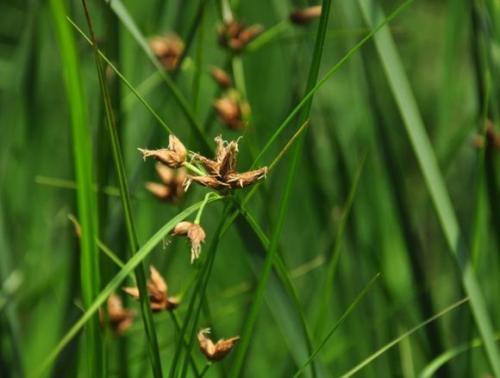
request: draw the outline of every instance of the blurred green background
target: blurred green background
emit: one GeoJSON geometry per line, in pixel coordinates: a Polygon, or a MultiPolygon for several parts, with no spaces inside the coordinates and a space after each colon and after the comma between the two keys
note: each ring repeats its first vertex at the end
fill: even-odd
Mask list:
{"type": "MultiPolygon", "coordinates": [[[[313,367],[303,370],[304,376],[341,376],[403,333],[466,296],[470,300],[398,342],[358,372],[359,377],[416,377],[444,354],[436,376],[477,377],[494,376],[494,348],[486,353],[484,340],[497,341],[500,311],[498,298],[500,217],[498,169],[499,127],[500,3],[494,0],[413,0],[374,39],[368,34],[390,14],[403,4],[399,1],[341,0],[332,2],[321,56],[320,78],[352,51],[326,83],[316,91],[298,152],[292,146],[262,183],[247,207],[268,238],[273,239],[283,205],[286,213],[282,232],[277,234],[277,252],[297,293],[298,304],[274,269],[266,283],[265,300],[256,320],[242,374],[248,377],[292,376],[310,357],[297,306],[304,313],[313,349],[321,346],[313,367]],[[295,153],[299,157],[288,202],[282,203],[295,153]],[[356,305],[323,346],[321,342],[352,303],[356,305]],[[470,270],[477,279],[480,291],[463,289],[470,270]],[[354,299],[378,272],[380,276],[359,303],[354,299]],[[456,225],[464,249],[449,246],[456,225]],[[413,134],[427,132],[430,144],[413,134]],[[449,196],[454,213],[446,212],[449,196]],[[368,35],[365,45],[355,45],[368,35]]],[[[87,25],[80,1],[0,1],[0,377],[34,376],[58,342],[83,313],[80,248],[69,214],[78,218],[75,143],[71,125],[71,100],[84,104],[86,133],[91,143],[90,161],[97,187],[97,236],[125,262],[129,259],[126,229],[92,47],[57,10],[58,5],[87,35],[87,25]],[[64,73],[71,69],[63,56],[56,21],[63,23],[76,47],[83,98],[66,91],[64,73]]],[[[238,167],[244,171],[305,94],[316,42],[319,20],[300,27],[287,21],[290,11],[318,3],[304,0],[230,1],[234,17],[248,25],[261,24],[266,31],[240,54],[232,55],[218,45],[216,31],[222,19],[218,0],[151,0],[92,1],[88,4],[100,48],[191,151],[203,151],[203,144],[189,126],[189,119],[132,32],[135,24],[140,39],[175,31],[185,42],[187,50],[178,71],[168,73],[209,141],[221,134],[226,141],[241,138],[238,167]],[[214,114],[213,103],[222,93],[210,76],[211,65],[227,68],[252,110],[245,130],[231,131],[214,114]]],[[[143,245],[158,229],[187,206],[202,199],[206,189],[192,185],[183,199],[175,204],[161,203],[143,188],[146,181],[157,181],[152,160],[145,163],[136,148],[166,148],[169,134],[108,66],[105,70],[130,189],[131,203],[139,244],[143,245]]],[[[242,335],[262,275],[266,250],[243,217],[239,217],[220,241],[197,328],[211,327],[215,338],[242,335]]],[[[120,338],[102,329],[105,376],[134,377],[152,376],[139,306],[129,298],[125,305],[136,310],[136,323],[120,338]]],[[[167,236],[143,262],[156,265],[168,282],[170,294],[182,294],[182,303],[175,312],[182,323],[201,263],[190,265],[188,241],[167,236]]],[[[90,348],[80,334],[68,344],[43,374],[58,377],[90,377],[86,361],[90,348]]],[[[170,370],[179,335],[167,313],[154,314],[164,376],[170,370]]],[[[209,203],[200,221],[208,236],[201,255],[203,260],[222,216],[223,204],[209,203]]],[[[268,150],[259,165],[270,164],[301,125],[296,117],[268,150]]],[[[208,368],[207,376],[230,377],[239,345],[226,359],[208,368]]],[[[120,269],[108,258],[98,251],[101,290],[120,269]]],[[[206,363],[196,345],[191,352],[200,371],[206,363]]]]}

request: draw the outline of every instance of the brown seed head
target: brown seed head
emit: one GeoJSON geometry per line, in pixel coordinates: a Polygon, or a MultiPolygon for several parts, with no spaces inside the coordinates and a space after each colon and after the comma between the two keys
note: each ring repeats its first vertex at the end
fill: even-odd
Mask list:
{"type": "Polygon", "coordinates": [[[169,201],[172,197],[172,193],[169,187],[163,184],[158,183],[154,182],[146,182],[145,187],[148,191],[152,193],[155,197],[162,201],[169,201]]]}
{"type": "Polygon", "coordinates": [[[177,224],[174,228],[171,233],[173,235],[187,236],[190,240],[191,246],[191,264],[195,260],[199,258],[201,251],[201,245],[205,240],[206,235],[203,229],[199,224],[184,221],[177,224]]]}
{"type": "Polygon", "coordinates": [[[143,153],[144,160],[145,158],[152,157],[171,168],[179,168],[185,162],[187,155],[187,151],[185,147],[179,139],[173,135],[169,135],[169,145],[167,149],[150,150],[144,149],[139,148],[138,150],[143,153]]]}
{"type": "Polygon", "coordinates": [[[109,323],[111,328],[116,335],[120,335],[124,333],[133,323],[134,317],[134,312],[130,310],[124,308],[122,302],[121,298],[116,294],[112,293],[108,298],[107,303],[107,308],[109,323]]]}
{"type": "Polygon", "coordinates": [[[221,88],[226,89],[230,87],[231,87],[232,83],[231,76],[230,78],[229,74],[220,68],[214,66],[211,70],[211,75],[214,80],[221,88]]]}
{"type": "MultiPolygon", "coordinates": [[[[148,281],[147,286],[151,309],[155,312],[166,310],[172,310],[178,306],[179,300],[175,297],[168,297],[168,288],[166,282],[157,270],[152,266],[150,266],[150,278],[148,281]]],[[[135,299],[139,299],[140,295],[139,291],[137,287],[127,287],[122,289],[135,299]]]]}
{"type": "Polygon", "coordinates": [[[227,339],[222,339],[218,340],[215,344],[211,339],[206,336],[211,331],[208,329],[203,329],[198,332],[197,336],[201,352],[205,355],[208,360],[213,361],[220,361],[234,348],[235,344],[239,341],[240,337],[238,336],[227,339]]]}
{"type": "Polygon", "coordinates": [[[267,173],[268,169],[267,167],[263,167],[258,169],[241,173],[236,173],[230,174],[227,178],[226,182],[230,184],[232,188],[242,188],[251,185],[260,179],[265,178],[267,173]]]}
{"type": "Polygon", "coordinates": [[[199,184],[206,187],[216,190],[220,190],[229,189],[230,185],[224,182],[220,181],[217,177],[209,175],[205,176],[189,176],[189,180],[199,184]]]}
{"type": "Polygon", "coordinates": [[[188,231],[187,236],[191,242],[191,263],[198,259],[201,252],[201,245],[205,240],[206,235],[202,227],[198,224],[193,224],[191,228],[188,231]]]}
{"type": "Polygon", "coordinates": [[[178,36],[174,34],[169,34],[169,35],[157,37],[152,38],[149,42],[151,50],[158,59],[165,69],[170,70],[174,70],[178,66],[179,60],[183,53],[184,49],[184,44],[178,36]]]}
{"type": "Polygon", "coordinates": [[[175,202],[181,198],[184,194],[183,184],[187,177],[186,170],[182,168],[175,170],[158,162],[155,167],[156,171],[162,182],[163,183],[149,182],[145,184],[146,189],[151,192],[154,196],[163,201],[175,202]]]}
{"type": "Polygon", "coordinates": [[[296,9],[290,13],[290,21],[295,24],[300,25],[304,25],[309,23],[320,17],[322,8],[320,4],[317,6],[313,6],[301,9],[296,9]]]}
{"type": "Polygon", "coordinates": [[[202,176],[189,176],[189,181],[193,181],[199,184],[215,190],[222,190],[242,188],[248,186],[265,177],[269,168],[264,167],[251,171],[239,173],[236,168],[238,149],[238,141],[225,142],[221,136],[216,136],[215,141],[217,146],[215,160],[209,159],[198,154],[194,155],[194,159],[201,163],[207,170],[209,174],[202,176]]]}
{"type": "Polygon", "coordinates": [[[259,25],[254,25],[247,27],[240,23],[234,20],[219,26],[218,31],[218,39],[219,43],[222,47],[229,48],[235,52],[239,52],[243,50],[253,39],[263,31],[263,27],[259,25]]]}

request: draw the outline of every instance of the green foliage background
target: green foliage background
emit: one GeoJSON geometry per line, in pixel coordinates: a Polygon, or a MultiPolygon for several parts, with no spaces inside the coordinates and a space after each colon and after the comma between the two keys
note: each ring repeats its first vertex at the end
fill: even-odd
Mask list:
{"type": "MultiPolygon", "coordinates": [[[[153,162],[143,162],[137,147],[165,148],[169,133],[104,61],[105,78],[122,154],[117,163],[125,168],[132,212],[130,220],[123,211],[127,198],[121,194],[92,47],[65,17],[89,34],[81,1],[0,1],[0,376],[127,377],[169,375],[178,345],[179,332],[169,313],[153,314],[161,360],[148,359],[155,342],[147,342],[139,304],[129,300],[125,303],[136,310],[136,323],[119,339],[98,326],[98,317],[87,312],[115,275],[135,273],[139,283],[147,265],[154,264],[166,278],[170,293],[183,296],[175,315],[180,327],[190,317],[186,333],[210,326],[214,338],[242,335],[244,339],[224,361],[209,367],[196,346],[190,350],[199,373],[206,366],[206,376],[290,376],[312,361],[300,374],[323,377],[340,376],[360,367],[359,376],[430,376],[468,377],[500,374],[497,346],[500,227],[498,149],[490,140],[484,149],[473,147],[489,126],[499,130],[500,6],[496,0],[418,0],[402,2],[375,0],[333,0],[329,14],[305,27],[287,22],[290,10],[318,3],[304,0],[236,1],[196,0],[88,1],[99,47],[135,89],[191,151],[206,151],[201,137],[191,129],[193,120],[199,124],[206,141],[220,134],[228,140],[240,138],[239,168],[246,171],[270,140],[274,140],[257,165],[270,164],[285,147],[285,154],[257,189],[244,211],[215,244],[218,229],[229,219],[221,199],[208,204],[201,219],[207,235],[200,263],[190,265],[188,242],[167,236],[150,252],[139,249],[135,265],[121,269],[95,246],[97,237],[124,262],[132,259],[127,226],[132,219],[140,248],[178,213],[201,200],[208,190],[192,185],[182,202],[173,205],[159,202],[144,190],[145,181],[156,180],[153,162]],[[212,64],[233,71],[238,89],[244,93],[253,110],[245,132],[228,130],[213,114],[213,102],[221,93],[208,74],[212,64]],[[165,80],[139,43],[148,37],[174,31],[190,43],[180,69],[165,80]],[[216,30],[224,4],[245,24],[262,24],[267,31],[235,57],[217,45],[216,30]],[[192,325],[188,308],[203,269],[217,251],[202,302],[193,303],[202,316],[192,325]],[[314,95],[310,112],[305,105],[280,134],[276,131],[312,87],[314,95]],[[90,319],[60,351],[56,346],[85,312],[90,319]],[[89,231],[85,246],[76,237],[68,215],[74,214],[89,231]],[[315,87],[314,66],[319,63],[319,79],[331,74],[321,87],[315,87]],[[298,139],[291,138],[307,118],[309,124],[298,139]],[[267,280],[265,256],[276,252],[267,262],[274,265],[267,280]],[[172,86],[188,101],[181,107],[172,86]],[[418,328],[408,337],[397,338],[414,327],[418,328]],[[85,207],[89,211],[87,224],[81,217],[85,207]],[[381,28],[387,16],[393,17],[386,28],[381,28]]],[[[187,363],[185,348],[180,348],[176,375],[196,376],[187,363]]],[[[245,188],[237,197],[240,202],[251,190],[245,188]]],[[[131,274],[123,284],[134,284],[131,274]]]]}

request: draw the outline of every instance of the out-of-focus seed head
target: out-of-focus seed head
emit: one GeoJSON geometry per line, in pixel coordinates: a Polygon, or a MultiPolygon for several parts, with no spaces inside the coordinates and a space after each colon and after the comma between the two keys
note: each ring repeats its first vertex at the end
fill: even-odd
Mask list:
{"type": "MultiPolygon", "coordinates": [[[[109,324],[111,328],[116,335],[120,335],[130,328],[133,323],[134,319],[134,312],[130,310],[124,308],[122,301],[120,297],[113,292],[108,298],[107,303],[107,309],[109,324]]],[[[101,322],[103,317],[101,313],[101,322]]]]}
{"type": "Polygon", "coordinates": [[[198,332],[197,336],[200,349],[207,359],[211,361],[219,361],[223,359],[234,347],[241,337],[238,336],[227,339],[220,339],[215,343],[207,336],[210,332],[210,329],[203,329],[198,332]]]}
{"type": "Polygon", "coordinates": [[[177,68],[180,58],[184,51],[184,44],[178,36],[174,34],[169,34],[165,36],[160,36],[152,38],[149,42],[150,47],[152,51],[157,58],[165,69],[171,71],[177,68]]]}
{"type": "MultiPolygon", "coordinates": [[[[179,302],[178,298],[168,296],[168,287],[165,281],[158,271],[152,266],[150,266],[150,278],[147,283],[150,305],[152,311],[157,312],[165,310],[167,311],[172,310],[178,306],[179,302]]],[[[140,297],[139,289],[136,287],[126,287],[122,289],[135,299],[139,299],[140,297]]]]}
{"type": "Polygon", "coordinates": [[[245,121],[251,112],[249,103],[242,99],[240,94],[235,90],[230,90],[225,95],[214,102],[214,107],[218,116],[227,127],[233,130],[237,130],[242,129],[245,125],[245,121]]]}
{"type": "Polygon", "coordinates": [[[298,25],[304,25],[309,23],[317,19],[321,16],[321,12],[322,8],[321,5],[298,9],[291,12],[289,17],[291,22],[298,25]]]}
{"type": "Polygon", "coordinates": [[[250,42],[263,31],[263,27],[260,25],[254,25],[247,27],[237,21],[233,20],[218,27],[218,40],[220,45],[225,48],[230,48],[232,51],[237,53],[242,51],[248,44],[250,42]]]}
{"type": "Polygon", "coordinates": [[[230,76],[227,72],[220,68],[216,67],[212,67],[211,71],[211,75],[214,80],[222,89],[226,89],[232,86],[232,80],[230,76]]]}

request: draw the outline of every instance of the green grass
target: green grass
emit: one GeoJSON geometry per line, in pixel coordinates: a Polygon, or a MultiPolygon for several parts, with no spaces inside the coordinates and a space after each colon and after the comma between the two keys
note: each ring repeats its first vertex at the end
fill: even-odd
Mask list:
{"type": "Polygon", "coordinates": [[[193,2],[112,0],[99,2],[52,0],[46,4],[36,1],[0,4],[0,205],[0,377],[261,377],[500,376],[498,305],[496,293],[499,283],[499,150],[492,142],[478,149],[478,140],[499,131],[500,12],[494,0],[433,0],[281,1],[202,0],[193,2]],[[249,188],[216,194],[193,183],[178,202],[160,202],[145,189],[145,182],[158,181],[152,159],[144,161],[136,148],[166,148],[169,134],[175,134],[191,152],[214,156],[216,135],[239,143],[237,169],[242,172],[268,165],[267,176],[249,188]],[[226,93],[210,78],[210,66],[224,67],[252,111],[243,130],[230,130],[215,114],[213,102],[226,93]],[[261,24],[265,30],[241,52],[228,51],[217,43],[217,26],[234,18],[248,25],[261,24]],[[149,37],[174,31],[185,41],[178,68],[166,72],[149,47],[149,37]],[[169,296],[177,296],[181,304],[171,312],[151,312],[147,292],[148,267],[153,264],[167,281],[169,296]],[[100,321],[99,313],[113,292],[136,314],[132,326],[120,336],[100,321]],[[210,327],[213,341],[241,336],[234,349],[222,361],[208,361],[198,348],[197,332],[210,327]],[[189,239],[169,234],[182,221],[199,222],[206,234],[200,258],[191,265],[189,239]],[[323,5],[322,17],[305,26],[294,25],[289,19],[290,10],[308,5],[323,5]],[[126,297],[120,288],[137,285],[142,294],[139,302],[126,297]]]}

